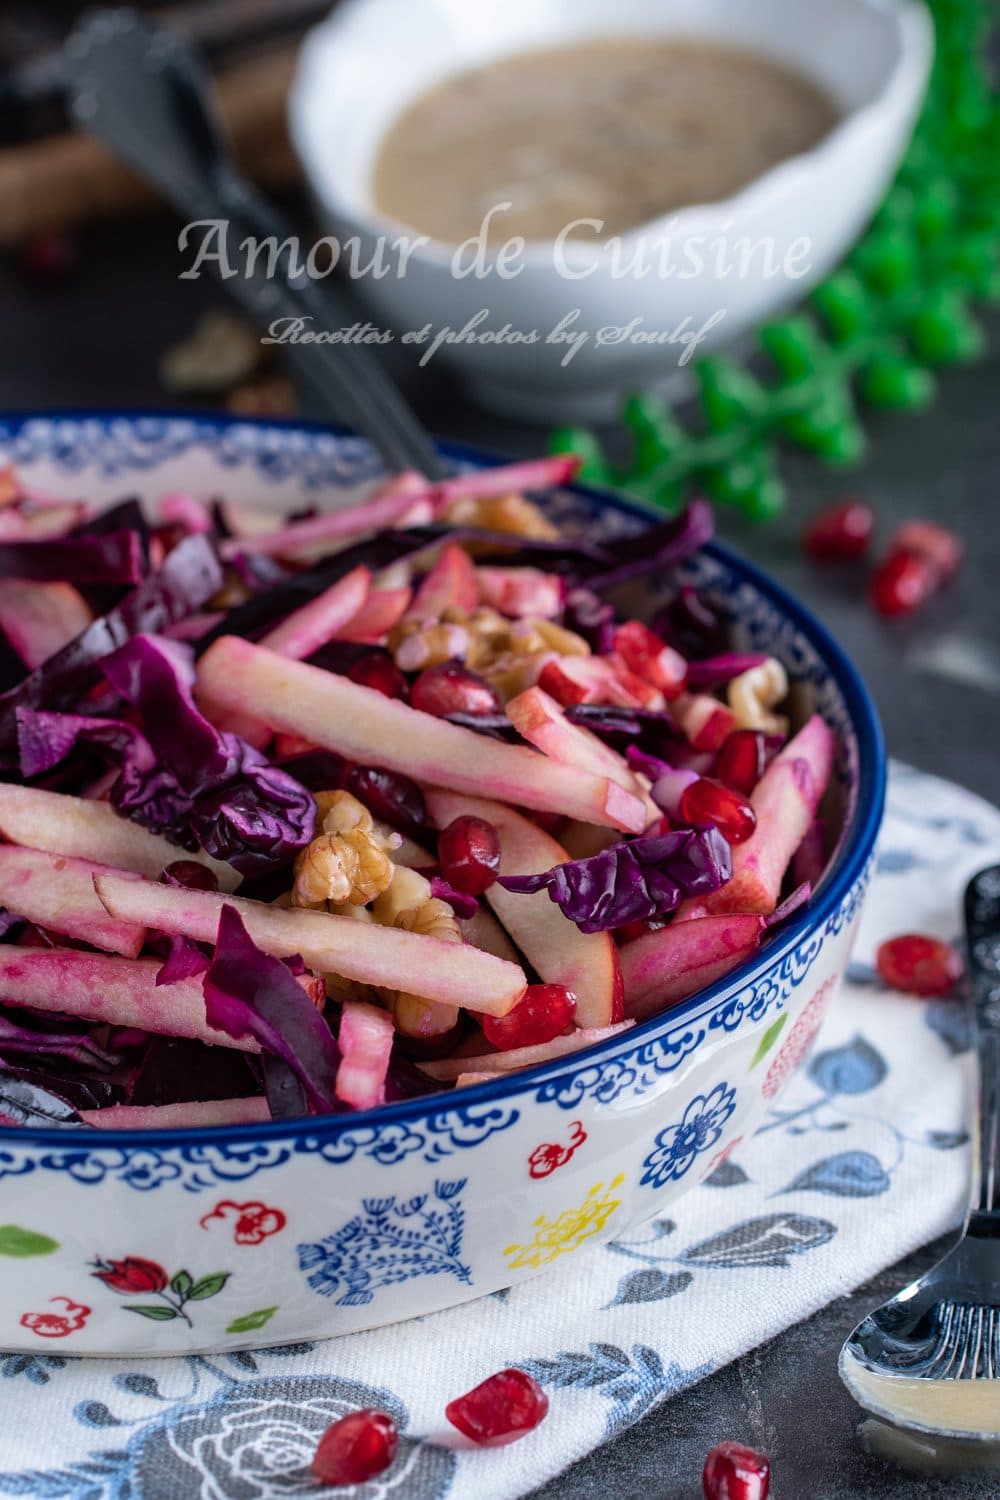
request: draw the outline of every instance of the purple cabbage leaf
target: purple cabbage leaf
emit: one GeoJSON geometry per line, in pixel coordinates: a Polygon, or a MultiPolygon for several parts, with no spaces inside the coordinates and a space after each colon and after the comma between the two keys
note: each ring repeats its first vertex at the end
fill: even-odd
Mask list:
{"type": "Polygon", "coordinates": [[[0,578],[14,577],[36,582],[66,581],[78,586],[99,585],[131,585],[139,583],[144,573],[144,551],[141,537],[133,530],[117,530],[100,535],[81,536],[73,538],[0,542],[0,578]]]}
{"type": "Polygon", "coordinates": [[[200,848],[246,875],[290,858],[311,839],[315,821],[315,801],[303,786],[236,735],[217,731],[196,708],[192,695],[193,668],[189,651],[178,643],[137,635],[100,663],[109,683],[142,715],[143,730],[121,720],[20,709],[17,716],[22,775],[37,777],[65,758],[80,740],[107,753],[120,772],[111,789],[111,802],[120,813],[192,851],[200,848]]]}
{"type": "Polygon", "coordinates": [[[158,633],[200,609],[223,584],[223,572],[211,542],[204,536],[188,537],[171,551],[160,568],[129,592],[119,604],[92,622],[83,632],[0,697],[0,746],[11,746],[17,741],[17,709],[24,708],[68,709],[76,707],[101,679],[101,661],[139,632],[158,633]]]}
{"type": "Polygon", "coordinates": [[[628,923],[667,915],[676,909],[683,898],[702,896],[717,890],[732,877],[731,847],[715,827],[674,831],[622,842],[585,859],[568,861],[540,874],[521,876],[501,876],[498,883],[511,893],[530,894],[547,889],[550,898],[584,933],[613,930],[628,923]]]}
{"type": "Polygon", "coordinates": [[[256,948],[235,908],[225,904],[221,909],[214,958],[203,980],[208,1024],[236,1039],[254,1037],[265,1054],[265,1086],[274,1112],[275,1093],[286,1094],[286,1068],[295,1076],[313,1113],[338,1111],[333,1087],[340,1056],[337,1044],[327,1024],[285,962],[256,948]],[[282,1064],[268,1088],[268,1062],[272,1057],[282,1064]]]}

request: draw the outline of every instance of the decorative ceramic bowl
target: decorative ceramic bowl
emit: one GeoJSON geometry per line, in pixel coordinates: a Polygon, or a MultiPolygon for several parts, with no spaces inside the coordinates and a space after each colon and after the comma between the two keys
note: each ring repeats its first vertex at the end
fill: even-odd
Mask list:
{"type": "MultiPolygon", "coordinates": [[[[511,1077],[354,1115],[233,1127],[136,1133],[8,1128],[0,1131],[0,1347],[93,1354],[167,1354],[327,1337],[425,1314],[518,1282],[661,1211],[708,1173],[756,1121],[806,1053],[845,968],[866,885],[883,802],[884,754],[873,706],[855,671],[817,621],[766,577],[715,544],[687,565],[686,574],[738,616],[747,645],[782,658],[805,708],[815,706],[837,730],[839,742],[832,810],[844,830],[830,869],[811,905],[742,970],[604,1045],[511,1077]]],[[[283,508],[336,503],[378,472],[370,451],[357,439],[302,425],[162,416],[0,417],[0,462],[13,460],[29,485],[52,492],[106,501],[131,493],[152,500],[175,487],[283,508]]],[[[552,495],[547,509],[564,527],[602,534],[632,531],[649,519],[618,498],[574,487],[552,495]]],[[[485,461],[450,447],[448,456],[468,466],[485,461]]]]}
{"type": "Polygon", "coordinates": [[[929,70],[934,45],[930,16],[919,0],[616,0],[513,0],[469,5],[468,0],[343,0],[306,41],[290,99],[291,132],[324,224],[345,247],[357,236],[360,268],[370,267],[380,235],[388,244],[415,232],[379,214],[372,199],[372,173],[382,138],[405,108],[448,76],[513,54],[611,35],[695,38],[748,49],[802,73],[831,95],[843,117],[813,149],[784,161],[732,196],[657,218],[622,236],[621,268],[648,263],[645,273],[617,274],[604,244],[578,230],[557,262],[553,242],[532,242],[502,276],[495,268],[496,243],[483,261],[484,274],[455,274],[453,245],[420,242],[400,275],[391,253],[384,274],[362,273],[355,284],[378,323],[401,334],[430,324],[458,332],[485,308],[488,315],[473,337],[444,345],[438,355],[488,407],[535,420],[614,416],[623,393],[677,375],[682,333],[707,332],[698,354],[731,341],[803,295],[840,260],[872,214],[903,154],[929,70]],[[590,337],[566,365],[567,343],[546,338],[566,316],[575,317],[571,330],[590,337]],[[482,342],[477,335],[505,326],[541,335],[535,343],[482,342]],[[601,330],[624,329],[638,319],[632,336],[616,338],[601,330]],[[647,341],[651,334],[676,335],[673,343],[647,341]],[[744,264],[743,243],[757,247],[744,264]]]}

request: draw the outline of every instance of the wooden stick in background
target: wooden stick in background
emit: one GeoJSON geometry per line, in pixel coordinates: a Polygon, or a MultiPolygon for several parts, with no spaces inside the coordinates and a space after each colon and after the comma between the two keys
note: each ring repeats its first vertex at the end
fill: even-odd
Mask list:
{"type": "MultiPolygon", "coordinates": [[[[15,244],[35,234],[70,229],[96,218],[150,209],[162,201],[129,170],[111,156],[101,144],[82,133],[69,131],[0,151],[0,244],[15,244]]],[[[241,166],[256,181],[266,186],[283,186],[298,179],[299,168],[288,138],[285,113],[287,96],[295,64],[297,48],[284,48],[234,65],[217,79],[217,102],[241,166]]]]}

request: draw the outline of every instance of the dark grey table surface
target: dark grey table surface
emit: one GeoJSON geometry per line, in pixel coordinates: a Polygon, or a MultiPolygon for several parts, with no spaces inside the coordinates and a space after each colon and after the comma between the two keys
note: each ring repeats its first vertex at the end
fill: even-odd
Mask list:
{"type": "MultiPolygon", "coordinates": [[[[870,418],[871,456],[849,475],[828,472],[809,459],[790,456],[783,467],[792,492],[788,515],[768,529],[753,529],[731,512],[720,513],[721,532],[811,604],[861,666],[879,705],[891,753],[1000,801],[1000,631],[997,600],[1000,593],[1000,319],[993,319],[993,356],[973,367],[945,373],[938,403],[921,415],[870,418]],[[882,534],[908,515],[935,516],[965,535],[970,553],[960,580],[913,621],[881,622],[866,609],[859,572],[817,571],[803,561],[796,540],[804,517],[847,489],[868,497],[879,513],[882,534]],[[973,666],[974,682],[955,675],[955,663],[973,666]]],[[[776,1500],[919,1500],[932,1495],[978,1500],[1000,1495],[1000,1476],[942,1479],[908,1475],[864,1455],[855,1436],[859,1414],[836,1377],[836,1354],[860,1314],[932,1261],[926,1250],[683,1394],[540,1490],[536,1499],[688,1500],[699,1492],[698,1477],[706,1449],[727,1436],[754,1443],[772,1456],[776,1500]]],[[[84,239],[78,272],[64,281],[37,286],[0,262],[0,409],[170,405],[155,373],[161,350],[189,331],[200,309],[221,304],[221,293],[209,281],[179,282],[173,221],[163,218],[90,232],[84,239]]],[[[434,430],[512,454],[539,452],[543,432],[505,423],[473,409],[436,369],[410,386],[420,413],[434,430]]]]}

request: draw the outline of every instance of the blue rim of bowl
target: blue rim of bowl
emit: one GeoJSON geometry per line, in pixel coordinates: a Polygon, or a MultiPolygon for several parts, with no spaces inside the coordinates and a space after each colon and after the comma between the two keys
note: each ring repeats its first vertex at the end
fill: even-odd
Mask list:
{"type": "MultiPolygon", "coordinates": [[[[857,741],[859,771],[854,819],[818,896],[754,960],[674,1006],[611,1039],[547,1063],[461,1089],[440,1091],[354,1113],[252,1123],[193,1127],[77,1131],[72,1127],[5,1126],[2,1140],[14,1145],[60,1145],[69,1150],[122,1148],[155,1149],[316,1135],[332,1138],[347,1130],[404,1123],[453,1109],[508,1100],[634,1049],[698,1011],[709,1011],[730,992],[734,995],[767,971],[781,964],[810,933],[820,933],[863,874],[873,851],[884,808],[887,772],[884,738],[875,705],[857,669],[826,627],[802,604],[763,571],[717,540],[704,548],[773,603],[813,645],[840,688],[857,741]]],[[[16,430],[30,421],[101,422],[160,420],[188,421],[216,434],[237,426],[345,437],[358,435],[336,424],[300,419],[225,417],[187,409],[92,409],[79,408],[0,413],[0,428],[16,430]]],[[[585,483],[558,486],[646,522],[664,518],[663,512],[641,501],[585,483]]],[[[512,461],[471,445],[436,439],[440,452],[459,465],[490,469],[512,461]]]]}

